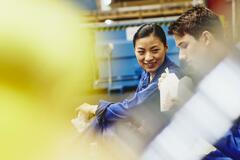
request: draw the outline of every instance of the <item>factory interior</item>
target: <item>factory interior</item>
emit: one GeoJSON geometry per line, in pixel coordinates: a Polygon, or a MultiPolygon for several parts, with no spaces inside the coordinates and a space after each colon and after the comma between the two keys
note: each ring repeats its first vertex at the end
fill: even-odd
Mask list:
{"type": "MultiPolygon", "coordinates": [[[[165,160],[240,160],[240,109],[235,106],[240,106],[239,95],[240,83],[240,58],[236,56],[240,51],[240,0],[41,0],[37,1],[25,0],[18,1],[10,0],[2,0],[0,4],[0,142],[0,160],[113,160],[117,159],[165,160]],[[225,40],[217,49],[207,48],[209,57],[202,61],[201,56],[197,57],[196,64],[201,61],[201,71],[195,72],[196,84],[193,91],[191,87],[191,96],[181,101],[181,107],[174,106],[176,100],[180,104],[178,100],[172,98],[173,106],[164,108],[162,95],[172,94],[179,94],[181,78],[188,75],[184,73],[181,60],[181,54],[187,50],[178,43],[178,36],[196,34],[195,27],[201,31],[201,26],[209,41],[225,40]],[[166,47],[164,60],[152,74],[155,63],[146,64],[140,60],[141,56],[138,46],[141,41],[151,36],[156,38],[161,30],[166,38],[166,42],[161,37],[157,40],[166,47]],[[173,27],[183,14],[196,7],[201,7],[207,10],[208,15],[213,14],[220,21],[223,30],[215,37],[211,33],[214,29],[204,30],[205,25],[211,24],[211,20],[202,19],[191,22],[187,20],[184,25],[195,29],[183,31],[173,27]],[[216,60],[220,66],[212,67],[210,62],[214,51],[220,52],[226,50],[234,54],[227,60],[216,60]],[[170,76],[172,72],[176,78],[165,85],[170,88],[165,94],[160,85],[163,73],[170,76]],[[149,34],[140,30],[146,26],[157,26],[160,31],[153,31],[149,34]],[[205,73],[204,68],[213,67],[205,73]],[[161,69],[164,64],[169,66],[161,69]],[[217,37],[223,34],[224,38],[217,37]],[[176,82],[178,87],[173,88],[176,82]],[[165,63],[166,58],[170,64],[165,63]]],[[[208,45],[204,38],[196,38],[197,46],[201,46],[203,41],[208,45]]],[[[206,51],[201,48],[195,49],[190,52],[206,51]]],[[[151,58],[158,57],[155,53],[151,58]]],[[[183,92],[187,95],[189,89],[183,92]]],[[[223,55],[228,58],[228,53],[223,55]]]]}

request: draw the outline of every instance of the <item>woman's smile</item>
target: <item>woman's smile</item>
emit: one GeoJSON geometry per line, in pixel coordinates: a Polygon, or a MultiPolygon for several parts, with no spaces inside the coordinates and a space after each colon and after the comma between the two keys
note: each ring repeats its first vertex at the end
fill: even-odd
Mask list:
{"type": "Polygon", "coordinates": [[[154,68],[156,64],[156,62],[148,62],[143,64],[145,65],[145,66],[149,68],[154,68]]]}

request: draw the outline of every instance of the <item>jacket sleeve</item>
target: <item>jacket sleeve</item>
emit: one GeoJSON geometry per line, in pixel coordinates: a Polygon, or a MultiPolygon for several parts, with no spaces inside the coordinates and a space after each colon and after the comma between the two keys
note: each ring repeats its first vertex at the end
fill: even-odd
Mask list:
{"type": "Polygon", "coordinates": [[[98,131],[102,131],[107,128],[109,127],[115,122],[120,119],[124,119],[126,118],[128,114],[128,110],[133,107],[135,107],[140,104],[145,100],[154,92],[157,90],[157,84],[156,83],[149,85],[147,88],[139,92],[136,92],[132,98],[130,99],[126,99],[121,102],[113,103],[105,101],[100,101],[98,108],[96,112],[96,119],[95,119],[93,124],[95,129],[98,131]]]}
{"type": "Polygon", "coordinates": [[[215,146],[217,149],[217,150],[210,153],[203,159],[206,160],[240,160],[240,118],[239,120],[235,122],[231,129],[227,132],[227,134],[218,141],[215,146]]]}
{"type": "Polygon", "coordinates": [[[228,157],[222,153],[222,152],[217,149],[217,150],[211,152],[206,156],[202,159],[205,160],[235,160],[233,159],[229,157],[228,157]]]}

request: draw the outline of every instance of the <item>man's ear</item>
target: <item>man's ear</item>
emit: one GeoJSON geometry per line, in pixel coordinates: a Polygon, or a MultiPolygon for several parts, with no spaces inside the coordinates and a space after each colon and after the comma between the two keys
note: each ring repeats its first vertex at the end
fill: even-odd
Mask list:
{"type": "Polygon", "coordinates": [[[213,35],[208,31],[206,31],[202,32],[202,33],[199,40],[201,40],[199,41],[206,45],[209,46],[207,45],[211,44],[214,39],[213,35]]]}

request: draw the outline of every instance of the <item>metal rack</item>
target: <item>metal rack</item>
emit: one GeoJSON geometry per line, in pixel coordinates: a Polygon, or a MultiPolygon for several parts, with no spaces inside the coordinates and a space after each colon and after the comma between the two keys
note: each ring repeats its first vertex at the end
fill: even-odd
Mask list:
{"type": "Polygon", "coordinates": [[[164,17],[178,15],[182,13],[187,10],[193,6],[193,2],[189,0],[185,1],[168,3],[161,3],[150,5],[144,5],[136,6],[124,7],[114,8],[108,11],[103,11],[99,10],[88,12],[85,13],[85,16],[89,18],[87,19],[91,22],[103,22],[107,19],[110,19],[115,21],[133,19],[140,19],[158,17],[164,17]]]}

